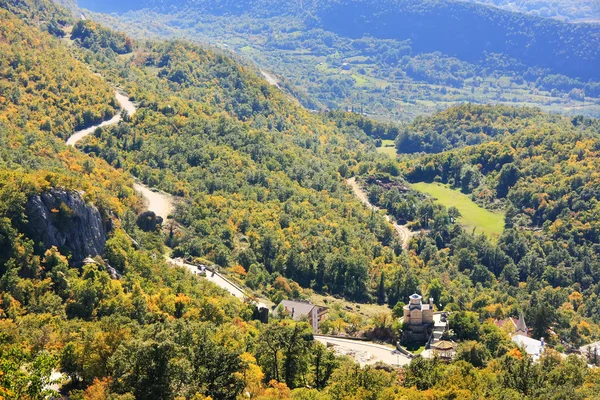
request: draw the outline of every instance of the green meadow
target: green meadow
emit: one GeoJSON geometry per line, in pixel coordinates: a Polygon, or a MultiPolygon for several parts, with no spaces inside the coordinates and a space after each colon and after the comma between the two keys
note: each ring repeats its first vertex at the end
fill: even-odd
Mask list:
{"type": "Polygon", "coordinates": [[[378,148],[377,147],[377,152],[384,154],[391,158],[395,159],[396,157],[396,151],[395,142],[392,140],[382,140],[382,146],[378,148]]]}
{"type": "Polygon", "coordinates": [[[492,212],[479,206],[471,200],[469,196],[457,190],[452,189],[447,186],[437,183],[427,183],[421,182],[410,185],[416,190],[429,195],[437,202],[447,207],[456,207],[462,215],[459,221],[466,231],[470,232],[475,228],[475,233],[484,233],[489,237],[495,240],[499,238],[504,229],[504,215],[499,213],[492,212]]]}

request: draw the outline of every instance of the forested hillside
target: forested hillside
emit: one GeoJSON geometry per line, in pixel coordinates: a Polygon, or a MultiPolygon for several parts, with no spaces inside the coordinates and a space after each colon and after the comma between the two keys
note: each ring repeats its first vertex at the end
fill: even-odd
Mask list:
{"type": "MultiPolygon", "coordinates": [[[[438,136],[449,147],[460,147],[470,143],[484,143],[408,161],[403,169],[409,181],[441,182],[470,195],[475,202],[487,207],[505,210],[507,230],[499,241],[500,258],[496,255],[488,266],[491,272],[513,282],[527,282],[528,288],[547,284],[559,291],[567,288],[581,292],[585,299],[585,313],[591,317],[597,312],[600,231],[597,225],[599,211],[597,197],[599,187],[598,154],[600,135],[600,126],[596,120],[542,115],[535,110],[512,110],[502,107],[481,107],[466,105],[416,122],[399,135],[397,144],[400,151],[406,146],[409,153],[414,150],[407,136],[420,139],[423,146],[438,136]]],[[[469,255],[465,242],[456,242],[455,252],[459,266],[475,253],[485,265],[485,257],[477,246],[471,249],[476,252],[469,255]]]]}
{"type": "Polygon", "coordinates": [[[596,23],[600,22],[600,3],[594,0],[523,0],[516,2],[505,0],[476,0],[476,2],[493,5],[507,10],[530,13],[534,15],[562,20],[583,22],[587,21],[596,23]]]}
{"type": "Polygon", "coordinates": [[[0,10],[0,107],[3,121],[8,128],[21,128],[46,131],[64,139],[76,129],[85,127],[109,118],[114,114],[116,105],[113,98],[113,92],[99,77],[93,76],[85,65],[75,62],[66,65],[64,60],[69,57],[67,50],[57,40],[50,37],[41,36],[34,31],[27,29],[24,23],[4,10],[0,10]],[[43,92],[43,96],[39,96],[37,92],[43,92]]]}
{"type": "Polygon", "coordinates": [[[223,56],[176,41],[168,44],[152,44],[140,50],[137,57],[119,66],[128,71],[128,90],[142,106],[131,123],[101,132],[83,146],[85,151],[102,157],[115,166],[126,169],[149,185],[189,199],[181,208],[176,218],[188,228],[182,237],[172,239],[175,253],[209,258],[224,267],[240,264],[248,271],[247,279],[256,287],[264,287],[276,273],[291,278],[302,285],[362,300],[368,299],[373,276],[369,265],[375,256],[395,246],[392,232],[381,217],[369,215],[348,194],[342,180],[360,160],[372,160],[375,154],[355,138],[309,114],[277,90],[223,56]]]}
{"type": "Polygon", "coordinates": [[[542,113],[539,109],[531,108],[518,108],[507,106],[478,106],[469,104],[450,108],[442,112],[430,116],[417,118],[411,123],[395,129],[398,133],[394,139],[398,153],[438,153],[458,147],[478,144],[495,139],[500,140],[523,130],[528,127],[537,128],[537,124],[554,123],[561,120],[560,117],[542,113]]]}
{"type": "Polygon", "coordinates": [[[308,112],[281,90],[263,80],[256,69],[241,65],[221,52],[180,41],[134,41],[93,21],[61,21],[62,35],[57,35],[43,23],[65,13],[44,0],[28,0],[0,4],[0,302],[0,398],[13,400],[57,397],[56,388],[71,399],[337,399],[524,398],[593,399],[600,387],[597,359],[562,354],[599,338],[598,187],[598,122],[590,119],[549,116],[535,109],[465,106],[413,122],[410,130],[419,149],[427,149],[427,135],[439,137],[444,146],[397,161],[378,155],[375,140],[404,134],[404,127],[337,112],[322,114],[308,112]],[[397,318],[412,292],[432,297],[435,309],[451,312],[447,339],[458,343],[454,362],[418,357],[404,365],[361,365],[315,341],[311,325],[284,312],[260,323],[254,303],[240,301],[207,280],[167,261],[170,256],[184,256],[228,272],[230,278],[277,303],[282,299],[305,299],[318,294],[331,308],[321,331],[399,341],[403,327],[397,318]],[[506,209],[506,228],[500,237],[490,238],[462,230],[459,214],[410,189],[407,181],[438,180],[474,193],[482,205],[506,209]],[[83,214],[60,199],[75,199],[87,216],[96,215],[106,230],[101,251],[90,260],[74,260],[71,240],[50,247],[33,237],[50,227],[68,240],[82,233],[68,231],[83,220],[83,214]],[[133,189],[133,177],[178,197],[177,208],[161,228],[152,225],[133,189]],[[535,338],[545,337],[549,349],[535,362],[493,321],[525,313],[535,338]],[[368,190],[369,199],[419,231],[404,250],[385,215],[365,208],[344,182],[354,175],[368,190]],[[117,111],[113,93],[118,86],[139,108],[115,126],[100,128],[73,147],[65,146],[65,138],[76,129],[110,118],[117,111]],[[44,218],[31,218],[41,199],[50,200],[44,218]],[[381,311],[368,317],[361,312],[376,302],[381,311]]]}
{"type": "Polygon", "coordinates": [[[265,70],[274,73],[277,84],[296,97],[309,109],[350,109],[368,114],[372,118],[391,120],[409,120],[418,115],[428,114],[461,102],[490,103],[508,103],[520,106],[541,106],[545,111],[600,116],[598,73],[598,25],[566,23],[530,15],[509,12],[482,5],[442,0],[430,2],[371,2],[367,1],[285,2],[274,0],[248,2],[220,1],[116,2],[80,2],[81,6],[97,11],[134,11],[118,15],[95,14],[95,18],[110,26],[138,37],[186,37],[234,52],[243,58],[252,60],[265,70]]]}
{"type": "MultiPolygon", "coordinates": [[[[467,307],[490,317],[493,304],[501,304],[498,315],[514,314],[515,308],[524,307],[539,336],[545,335],[554,343],[565,339],[573,343],[583,343],[597,328],[587,331],[577,328],[583,319],[590,321],[594,316],[596,282],[593,278],[589,282],[581,277],[593,275],[598,261],[592,250],[597,238],[594,234],[596,228],[589,226],[595,213],[594,202],[588,202],[585,211],[565,208],[572,201],[562,198],[566,190],[573,191],[573,201],[581,198],[579,192],[568,182],[549,186],[549,170],[533,172],[540,164],[537,158],[529,155],[536,143],[548,143],[540,146],[540,150],[548,148],[550,142],[564,144],[555,155],[539,155],[559,164],[565,177],[572,155],[563,152],[574,151],[566,144],[574,138],[581,138],[581,146],[593,152],[597,130],[591,121],[550,116],[532,108],[461,106],[430,117],[417,120],[407,128],[386,124],[374,123],[363,117],[334,113],[328,114],[325,126],[301,110],[276,100],[281,96],[277,90],[263,84],[258,100],[247,100],[255,105],[246,113],[241,113],[235,109],[240,100],[229,103],[231,93],[223,92],[219,104],[210,104],[217,109],[225,109],[237,120],[253,128],[264,118],[262,126],[267,128],[268,138],[286,148],[286,135],[291,133],[296,143],[306,140],[306,129],[297,129],[299,123],[309,128],[318,127],[323,132],[330,132],[333,136],[317,145],[303,146],[311,151],[296,152],[298,159],[326,170],[329,162],[333,162],[332,175],[337,170],[340,179],[353,171],[361,175],[362,184],[371,185],[375,182],[397,182],[384,185],[386,189],[377,188],[378,184],[371,187],[369,195],[373,202],[386,208],[401,221],[408,221],[416,228],[425,228],[431,232],[426,236],[417,238],[410,247],[418,257],[410,260],[401,257],[388,263],[386,252],[380,253],[385,259],[374,258],[368,275],[373,277],[370,286],[373,290],[383,287],[385,300],[392,306],[420,285],[431,285],[431,276],[444,276],[446,288],[439,301],[450,309],[467,307]],[[524,217],[545,213],[530,204],[515,202],[516,211],[508,206],[507,229],[502,236],[493,240],[465,233],[460,228],[455,210],[447,210],[406,189],[402,174],[412,181],[437,179],[460,188],[469,193],[475,190],[477,203],[501,209],[517,194],[517,185],[513,188],[519,168],[523,168],[522,174],[532,178],[522,181],[523,197],[535,202],[536,193],[549,193],[543,207],[546,211],[553,210],[540,220],[535,217],[529,222],[524,217]],[[407,132],[414,136],[415,148],[407,148],[406,152],[424,151],[436,152],[492,140],[506,140],[506,144],[491,143],[467,149],[475,155],[466,161],[450,152],[437,156],[441,160],[450,159],[448,168],[436,158],[420,158],[403,165],[358,155],[355,148],[349,157],[360,162],[340,167],[338,155],[346,153],[332,144],[348,148],[347,139],[336,136],[336,132],[345,133],[368,143],[367,135],[386,139],[398,131],[400,139],[407,132]],[[585,293],[589,298],[588,308],[578,309],[576,318],[567,312],[552,313],[550,309],[561,307],[572,293],[585,293]],[[571,224],[581,224],[583,231],[576,228],[566,236],[556,235],[556,229],[561,223],[552,227],[548,224],[538,233],[547,218],[554,222],[560,213],[571,224]],[[560,265],[558,253],[563,251],[559,239],[572,251],[569,257],[569,266],[560,265]],[[288,124],[283,126],[268,122],[276,115],[288,115],[288,124]],[[269,109],[260,106],[263,95],[279,105],[269,109]],[[518,154],[516,149],[522,150],[523,165],[517,164],[518,154]],[[323,146],[330,149],[324,155],[317,150],[323,146]],[[470,300],[481,296],[481,303],[470,300]],[[426,268],[415,267],[424,261],[426,268]],[[319,160],[313,159],[311,154],[319,155],[319,160]],[[549,330],[556,332],[557,336],[548,334],[549,330]],[[533,296],[534,287],[539,293],[533,296]],[[402,267],[394,266],[399,262],[402,267]]],[[[290,247],[272,240],[271,232],[314,232],[311,220],[313,214],[304,212],[301,218],[291,203],[298,195],[287,197],[277,194],[277,199],[260,196],[261,187],[270,188],[252,175],[237,181],[232,177],[219,180],[217,185],[210,176],[224,177],[224,169],[211,167],[211,175],[200,174],[204,183],[199,186],[190,177],[190,172],[210,165],[196,162],[185,149],[192,147],[188,144],[181,147],[186,157],[177,162],[177,168],[170,167],[170,156],[164,151],[157,160],[155,151],[144,151],[144,145],[153,140],[151,134],[136,135],[136,126],[143,123],[141,118],[133,122],[132,131],[124,134],[117,131],[100,137],[98,142],[90,141],[86,150],[101,154],[119,165],[130,165],[135,175],[153,161],[157,172],[162,165],[180,179],[184,188],[190,182],[202,191],[209,193],[207,197],[197,196],[195,207],[204,203],[202,215],[209,218],[230,218],[232,231],[220,235],[221,239],[234,238],[217,259],[225,264],[231,260],[242,265],[247,272],[245,282],[253,287],[258,287],[278,273],[293,279],[305,287],[336,293],[343,285],[340,274],[331,275],[331,271],[346,271],[349,277],[359,272],[352,266],[352,258],[320,257],[323,247],[307,245],[309,236],[299,235],[303,243],[288,239],[290,247]],[[224,207],[216,208],[211,201],[216,194],[227,197],[233,192],[243,193],[242,200],[249,189],[263,202],[267,201],[272,218],[279,218],[279,225],[267,224],[269,230],[261,230],[260,219],[238,214],[239,225],[231,214],[223,213],[224,207]],[[279,261],[265,253],[265,249],[274,250],[282,255],[279,261]],[[142,147],[137,148],[131,144],[141,137],[145,138],[142,147]],[[278,212],[277,203],[283,203],[283,212],[278,212]],[[109,151],[103,143],[109,144],[113,150],[109,151]],[[305,224],[297,231],[295,224],[305,224]],[[309,264],[315,269],[304,269],[309,264]]],[[[199,91],[195,76],[184,71],[210,71],[210,54],[200,58],[208,61],[201,64],[193,60],[198,49],[181,44],[177,59],[171,53],[165,58],[163,49],[154,47],[145,51],[160,53],[150,56],[151,60],[167,59],[172,65],[179,65],[175,71],[167,64],[139,60],[140,64],[149,65],[159,81],[170,81],[170,90],[175,89],[189,98],[206,100],[209,96],[192,96],[199,91]],[[194,65],[194,69],[182,67],[182,63],[194,65]]],[[[326,187],[329,195],[324,202],[334,206],[339,183],[320,179],[318,185],[309,169],[300,176],[281,163],[279,155],[275,157],[276,162],[269,160],[269,153],[263,159],[250,151],[250,160],[241,162],[245,170],[260,169],[261,163],[268,162],[270,173],[281,171],[294,189],[301,193],[326,187]]],[[[236,135],[237,144],[233,144],[227,131],[211,138],[211,128],[198,123],[208,137],[235,149],[238,154],[247,154],[251,148],[236,135]]],[[[210,257],[215,257],[214,248],[195,238],[196,250],[188,245],[184,237],[181,242],[175,242],[182,254],[190,252],[210,257]]],[[[195,120],[192,114],[184,114],[187,119],[178,128],[177,140],[189,136],[187,123],[195,120]]],[[[582,189],[595,183],[593,173],[580,185],[582,193],[592,193],[594,189],[582,189]]],[[[235,74],[222,81],[213,90],[238,86],[227,83],[235,74]]],[[[172,148],[172,141],[159,141],[155,148],[172,148]]],[[[352,285],[340,293],[353,297],[356,286],[352,285]]],[[[365,236],[361,234],[362,246],[352,245],[358,254],[365,248],[365,236]]],[[[183,106],[177,104],[171,95],[174,116],[183,106]]],[[[383,244],[387,243],[385,229],[383,236],[372,231],[383,244]]],[[[353,235],[348,236],[341,230],[345,242],[353,240],[353,235]]],[[[214,232],[204,227],[194,233],[214,232]]],[[[238,209],[245,203],[228,203],[238,209]]],[[[591,165],[584,160],[577,168],[591,165]]],[[[158,132],[156,124],[154,129],[145,129],[146,132],[158,132]]],[[[334,214],[328,214],[328,219],[335,220],[334,214]]],[[[333,251],[334,247],[325,247],[326,251],[333,251]]],[[[170,114],[162,111],[167,120],[170,114]]],[[[252,82],[250,75],[244,78],[252,82]]],[[[261,148],[270,148],[264,143],[261,148]]]]}
{"type": "MultiPolygon", "coordinates": [[[[254,393],[262,388],[263,371],[257,364],[258,353],[268,362],[267,349],[259,350],[258,337],[270,334],[260,326],[250,322],[251,310],[225,292],[178,269],[168,267],[163,257],[162,237],[157,232],[144,233],[127,221],[136,202],[128,175],[119,172],[98,158],[92,158],[64,145],[64,135],[77,126],[77,116],[92,111],[112,110],[112,88],[76,59],[80,53],[35,27],[40,21],[28,26],[12,13],[0,9],[2,21],[2,85],[2,107],[0,111],[0,232],[0,397],[4,399],[39,399],[57,395],[54,385],[58,370],[62,381],[68,377],[70,398],[116,398],[172,398],[176,395],[206,394],[215,398],[232,399],[245,388],[254,393]],[[89,207],[98,207],[112,227],[104,255],[85,265],[74,264],[56,248],[41,248],[23,230],[29,217],[27,205],[33,196],[58,192],[81,193],[89,207]],[[143,249],[137,249],[121,227],[143,244],[143,249]],[[23,101],[12,93],[23,90],[23,101]]],[[[287,356],[302,371],[309,371],[314,348],[323,363],[335,363],[333,356],[323,348],[313,345],[307,324],[285,323],[271,326],[278,333],[302,335],[298,354],[303,360],[287,356]]],[[[48,222],[60,229],[79,216],[62,203],[52,213],[48,222]]],[[[286,372],[285,378],[293,388],[297,372],[286,372]]],[[[44,1],[20,4],[29,8],[44,1]]],[[[268,375],[283,380],[281,375],[268,375]]]]}

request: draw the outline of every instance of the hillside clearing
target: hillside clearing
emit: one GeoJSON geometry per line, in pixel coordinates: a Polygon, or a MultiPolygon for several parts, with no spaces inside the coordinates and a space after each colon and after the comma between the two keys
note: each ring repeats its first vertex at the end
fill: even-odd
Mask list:
{"type": "Polygon", "coordinates": [[[382,140],[382,146],[377,148],[377,152],[381,154],[384,154],[393,159],[395,159],[397,154],[396,151],[395,142],[392,140],[382,140]]]}
{"type": "Polygon", "coordinates": [[[410,185],[416,190],[427,194],[434,198],[437,202],[447,207],[456,207],[461,214],[460,223],[468,233],[474,229],[476,233],[484,233],[493,240],[497,240],[504,230],[504,215],[492,212],[481,207],[472,201],[468,195],[438,183],[429,183],[421,182],[410,185]]]}

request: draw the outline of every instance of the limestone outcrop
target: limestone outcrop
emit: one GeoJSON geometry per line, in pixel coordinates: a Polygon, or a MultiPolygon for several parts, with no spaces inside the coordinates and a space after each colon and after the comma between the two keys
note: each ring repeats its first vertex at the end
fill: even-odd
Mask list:
{"type": "Polygon", "coordinates": [[[101,213],[94,205],[87,204],[79,192],[60,189],[52,189],[44,193],[30,197],[26,207],[26,213],[28,221],[26,228],[27,235],[45,248],[56,246],[64,255],[71,254],[71,263],[79,263],[87,257],[94,257],[103,253],[107,236],[107,231],[110,227],[105,226],[101,213]]]}

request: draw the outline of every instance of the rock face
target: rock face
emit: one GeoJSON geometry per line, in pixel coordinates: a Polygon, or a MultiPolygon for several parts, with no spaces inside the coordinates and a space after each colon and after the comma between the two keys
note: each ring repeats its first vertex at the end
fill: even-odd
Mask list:
{"type": "Polygon", "coordinates": [[[71,263],[79,263],[89,256],[94,257],[103,253],[106,240],[107,227],[104,226],[103,220],[100,212],[95,206],[86,204],[79,192],[59,189],[53,189],[40,195],[36,195],[30,198],[26,206],[26,213],[28,220],[26,232],[37,244],[43,245],[45,249],[55,246],[65,255],[71,254],[71,263]]]}

